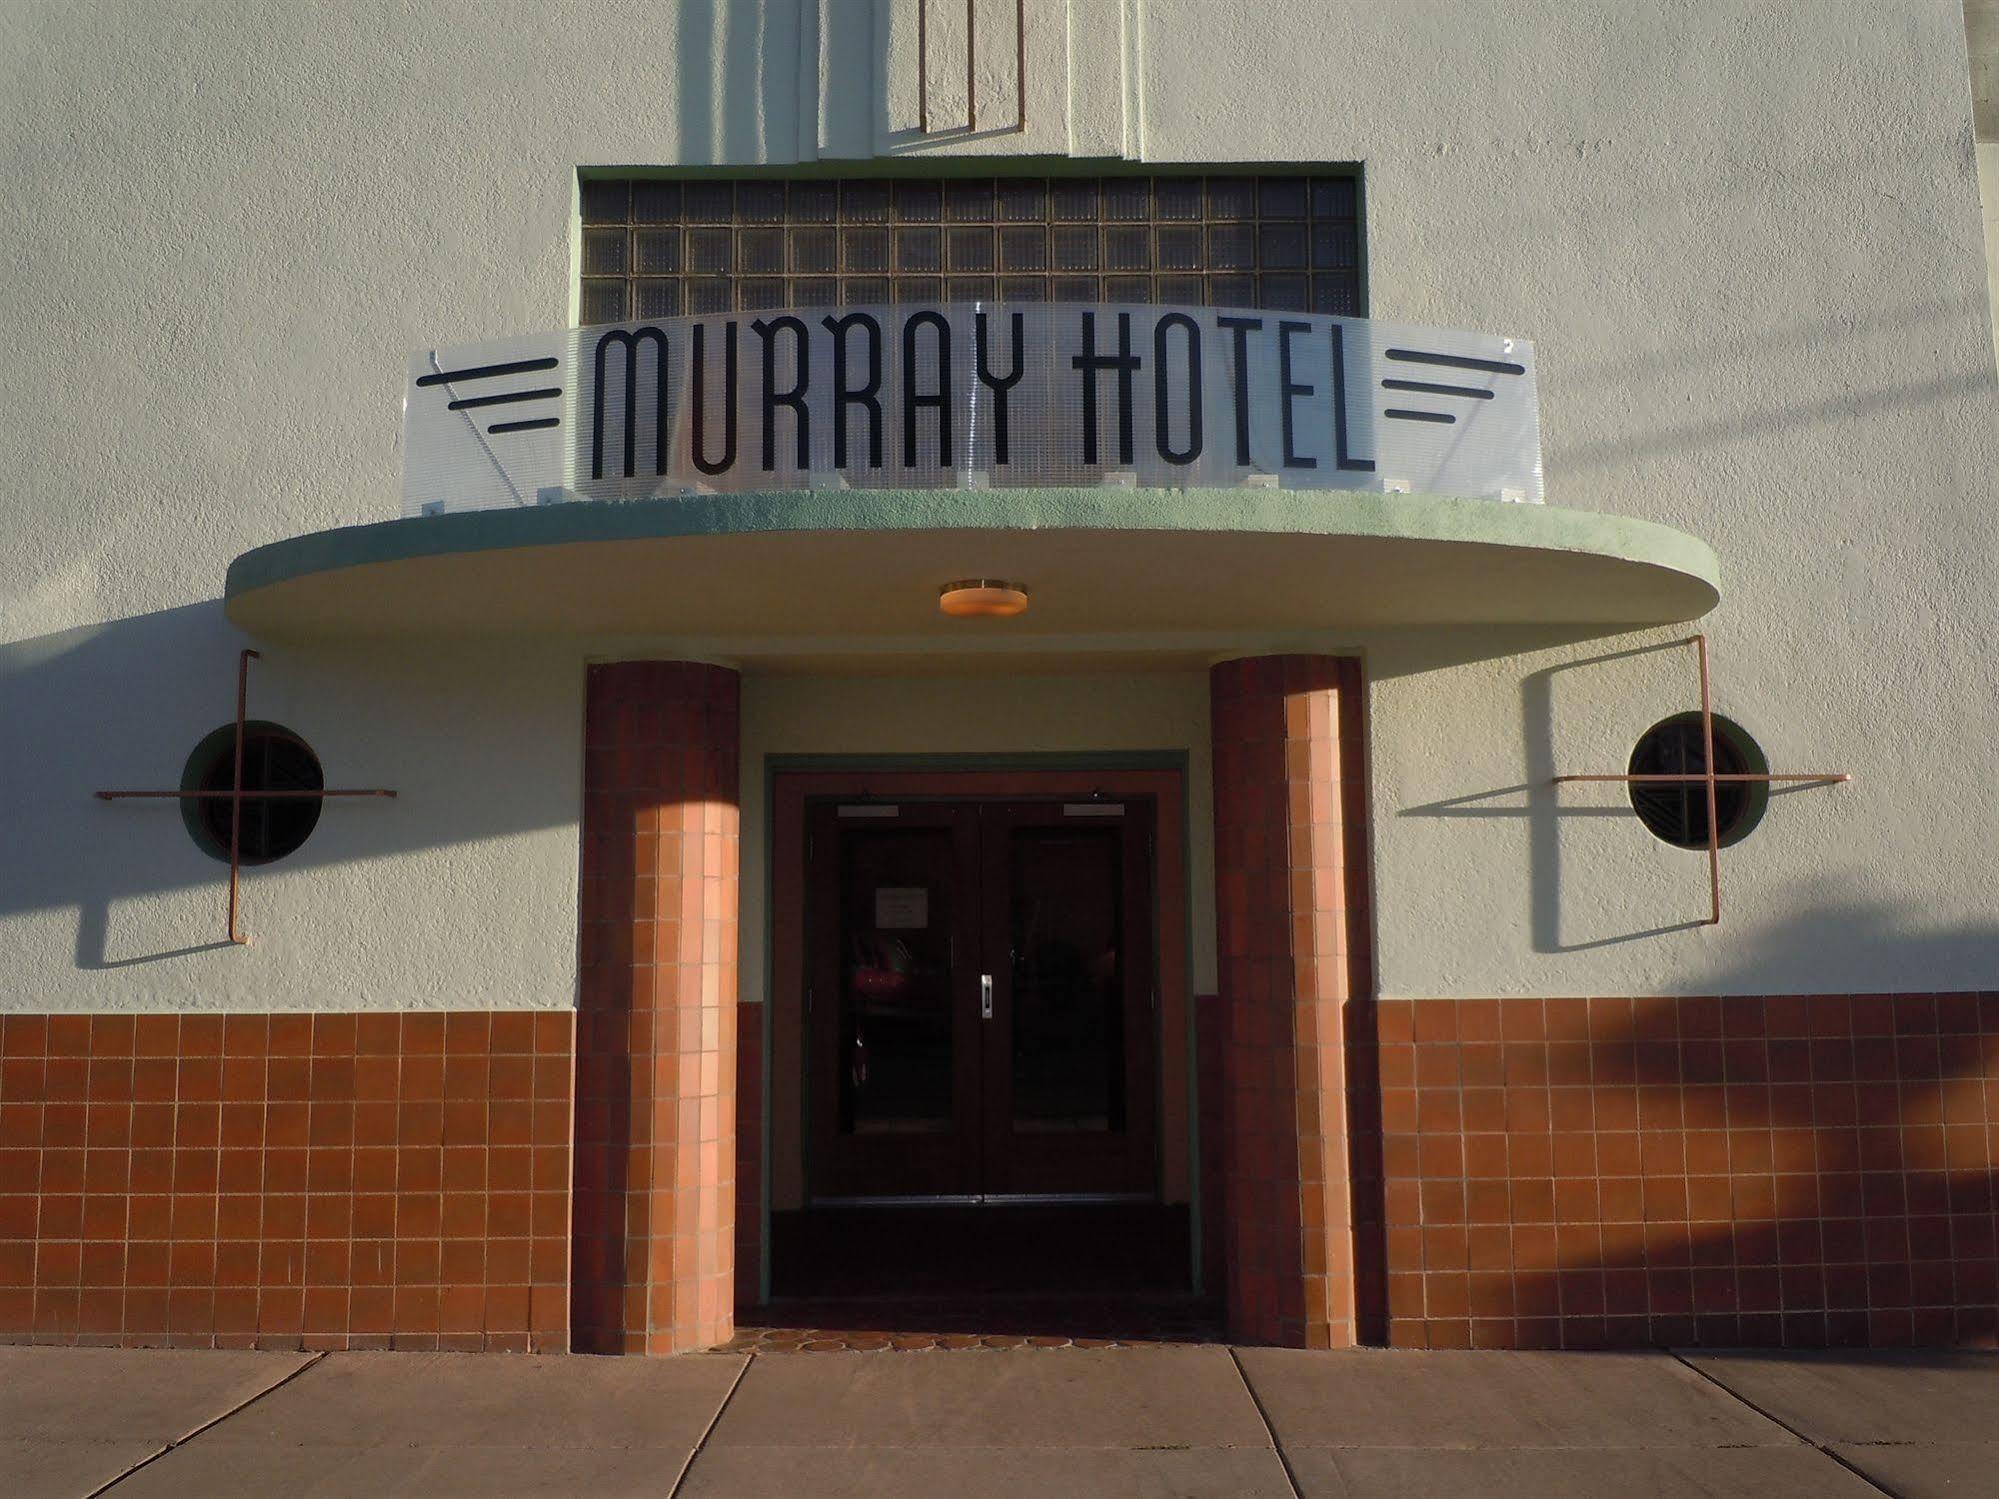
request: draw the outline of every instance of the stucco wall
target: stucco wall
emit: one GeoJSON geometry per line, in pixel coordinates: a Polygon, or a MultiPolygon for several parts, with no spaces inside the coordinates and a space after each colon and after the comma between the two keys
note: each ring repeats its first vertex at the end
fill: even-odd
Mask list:
{"type": "MultiPolygon", "coordinates": [[[[254,710],[306,731],[335,783],[397,785],[397,804],[333,809],[300,859],[249,880],[249,951],[220,951],[221,879],[162,809],[92,803],[99,784],[172,785],[193,739],[228,716],[235,637],[215,602],[228,559],[263,541],[397,512],[397,400],[407,350],[561,324],[573,307],[576,166],[779,162],[881,151],[1125,153],[1159,163],[1293,159],[1364,162],[1371,308],[1379,316],[1523,334],[1539,342],[1549,503],[1649,517],[1702,535],[1724,558],[1726,601],[1713,617],[1719,707],[1757,731],[1777,767],[1852,769],[1853,787],[1787,794],[1726,867],[1723,927],[1669,930],[1702,913],[1699,859],[1655,847],[1627,818],[1570,811],[1617,795],[1544,789],[1555,769],[1620,769],[1638,728],[1691,702],[1690,664],[1677,654],[1596,660],[1663,637],[1577,643],[1476,632],[1323,641],[1366,650],[1371,665],[1381,979],[1393,995],[1987,987],[1999,966],[1994,633],[1993,362],[1962,23],[1955,0],[1819,0],[1805,12],[1744,0],[1634,7],[1608,0],[1032,3],[1030,132],[926,147],[907,120],[907,3],[816,3],[455,7],[21,3],[0,9],[0,391],[9,439],[0,475],[0,752],[10,823],[0,870],[0,1002],[16,1008],[332,1004],[566,1005],[573,990],[577,710],[584,646],[393,644],[271,653],[253,681],[254,710]]],[[[981,65],[1000,101],[1010,54],[981,65]]]]}
{"type": "Polygon", "coordinates": [[[226,865],[194,846],[172,801],[96,801],[94,790],[175,787],[191,746],[233,716],[235,636],[212,603],[196,603],[0,647],[8,794],[0,878],[0,1009],[47,1010],[160,1007],[210,1010],[563,1008],[574,1004],[582,666],[574,651],[429,642],[321,650],[269,646],[250,669],[250,713],[291,727],[318,751],[328,786],[393,788],[396,800],[329,800],[314,832],[296,856],[244,874],[241,923],[251,945],[235,950],[226,940],[226,865]]]}

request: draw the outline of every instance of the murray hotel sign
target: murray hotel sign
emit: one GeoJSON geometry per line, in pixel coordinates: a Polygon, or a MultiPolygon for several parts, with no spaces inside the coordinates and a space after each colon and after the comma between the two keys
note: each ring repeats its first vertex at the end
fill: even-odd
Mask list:
{"type": "Polygon", "coordinates": [[[571,501],[820,488],[1252,487],[1407,491],[1533,503],[1543,498],[1533,349],[1524,340],[1302,313],[1150,305],[956,303],[782,310],[601,325],[420,354],[411,360],[403,426],[406,515],[571,501]]]}

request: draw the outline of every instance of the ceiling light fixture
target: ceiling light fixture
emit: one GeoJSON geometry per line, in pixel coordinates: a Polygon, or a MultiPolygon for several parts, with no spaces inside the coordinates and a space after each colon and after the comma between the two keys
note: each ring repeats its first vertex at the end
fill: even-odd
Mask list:
{"type": "Polygon", "coordinates": [[[1027,589],[1023,584],[990,578],[972,578],[949,582],[939,590],[939,605],[940,612],[953,617],[1012,617],[1025,613],[1029,602],[1027,589]]]}

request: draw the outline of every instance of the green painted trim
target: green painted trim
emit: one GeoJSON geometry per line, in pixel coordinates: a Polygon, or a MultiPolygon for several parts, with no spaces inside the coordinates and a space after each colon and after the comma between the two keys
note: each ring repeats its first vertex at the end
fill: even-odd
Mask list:
{"type": "Polygon", "coordinates": [[[1438,542],[1597,555],[1678,572],[1706,584],[1719,599],[1719,562],[1713,550],[1697,538],[1650,521],[1549,507],[1421,495],[1336,491],[1070,489],[807,490],[570,503],[406,518],[311,533],[248,550],[229,564],[224,603],[301,577],[381,563],[507,549],[704,536],[810,532],[991,531],[1055,530],[1323,535],[1438,542]]]}
{"type": "MultiPolygon", "coordinates": [[[[1372,263],[1371,218],[1369,211],[1369,182],[1365,163],[1355,163],[1348,174],[1355,180],[1356,242],[1358,260],[1357,271],[1357,306],[1354,316],[1372,317],[1371,267],[1372,263]]],[[[580,306],[580,282],[578,294],[580,306]]]]}
{"type": "Polygon", "coordinates": [[[767,777],[783,774],[857,772],[988,772],[1054,770],[1093,771],[1130,771],[1175,770],[1185,774],[1190,761],[1187,750],[1137,750],[1133,751],[1025,751],[991,754],[976,752],[936,752],[857,754],[797,752],[765,755],[767,777]]]}
{"type": "Polygon", "coordinates": [[[1360,177],[1361,163],[1211,160],[1172,162],[1111,157],[1074,157],[1050,155],[968,156],[963,155],[825,158],[786,164],[742,165],[579,165],[577,180],[812,180],[878,178],[909,179],[1036,176],[1061,177],[1160,176],[1184,175],[1360,177]]]}
{"type": "Polygon", "coordinates": [[[1193,788],[1191,774],[1183,772],[1181,779],[1181,801],[1183,932],[1183,971],[1186,989],[1183,1023],[1187,1106],[1185,1129],[1187,1135],[1190,1282],[1197,1295],[1210,1295],[1221,1288],[1207,1286],[1208,1269],[1204,1260],[1203,1215],[1206,1207],[1202,1188],[1203,1164],[1200,1130],[1201,1104],[1198,1016],[1200,992],[1195,963],[1195,876],[1193,850],[1193,788]]]}
{"type": "MultiPolygon", "coordinates": [[[[760,1170],[758,1295],[760,1305],[768,1305],[772,1298],[772,1263],[774,1090],[773,1083],[775,942],[773,938],[776,871],[774,776],[766,754],[763,775],[763,798],[761,807],[763,855],[762,953],[763,979],[759,1021],[762,1047],[761,1070],[760,1170]]],[[[801,1100],[801,1157],[810,1132],[803,1122],[809,1118],[808,1101],[801,1100]]],[[[805,1017],[801,1013],[800,1028],[804,1042],[810,1039],[805,1017]]],[[[741,915],[738,911],[738,952],[742,942],[741,915]]],[[[802,1068],[809,1081],[809,1061],[802,1068]]]]}

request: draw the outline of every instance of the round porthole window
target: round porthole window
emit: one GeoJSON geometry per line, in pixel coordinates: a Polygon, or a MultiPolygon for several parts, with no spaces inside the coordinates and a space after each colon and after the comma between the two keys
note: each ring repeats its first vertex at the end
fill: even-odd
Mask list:
{"type": "MultiPolygon", "coordinates": [[[[271,796],[271,792],[321,791],[325,785],[318,756],[298,735],[276,723],[253,720],[245,723],[240,858],[243,865],[267,864],[290,855],[303,845],[318,823],[323,803],[313,796],[271,796]]],[[[234,783],[236,730],[232,722],[203,737],[189,757],[180,783],[183,791],[229,791],[234,783]]],[[[230,857],[232,808],[229,796],[181,799],[183,818],[197,846],[225,863],[230,857]]]]}
{"type": "MultiPolygon", "coordinates": [[[[1638,818],[1653,835],[1672,845],[1688,849],[1706,848],[1709,838],[1706,786],[1701,781],[1629,783],[1630,802],[1638,818]]],[[[1705,775],[1706,763],[1701,714],[1689,711],[1655,724],[1640,737],[1630,756],[1629,775],[1705,775]]],[[[1715,807],[1720,846],[1731,846],[1752,832],[1766,809],[1769,792],[1767,783],[1721,782],[1716,785],[1715,807]]],[[[1715,714],[1713,728],[1716,771],[1720,774],[1766,774],[1769,766],[1759,746],[1738,724],[1715,714]]]]}

